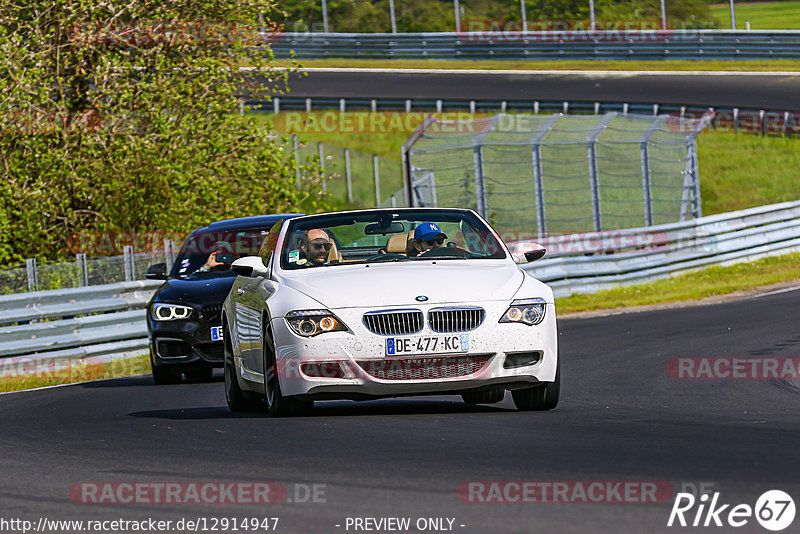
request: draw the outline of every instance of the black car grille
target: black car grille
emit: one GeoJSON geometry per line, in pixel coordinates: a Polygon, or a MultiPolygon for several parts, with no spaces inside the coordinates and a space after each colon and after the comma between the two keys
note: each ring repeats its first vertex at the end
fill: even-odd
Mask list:
{"type": "Polygon", "coordinates": [[[224,348],[222,342],[216,342],[212,343],[205,343],[197,345],[194,348],[204,360],[211,361],[222,361],[224,357],[224,348]]]}
{"type": "Polygon", "coordinates": [[[201,313],[201,317],[209,324],[216,325],[221,324],[221,319],[222,304],[218,304],[214,305],[203,306],[201,313]]]}
{"type": "Polygon", "coordinates": [[[416,333],[422,329],[423,323],[423,313],[419,310],[389,310],[387,311],[369,312],[364,314],[363,319],[365,326],[372,332],[379,335],[404,335],[416,333]]]}
{"type": "Polygon", "coordinates": [[[156,342],[156,351],[161,358],[184,358],[190,356],[191,349],[189,345],[180,340],[162,339],[158,339],[156,342]]]}
{"type": "Polygon", "coordinates": [[[477,356],[392,358],[373,360],[360,360],[356,362],[364,372],[375,378],[383,380],[433,380],[464,377],[481,371],[490,359],[490,355],[475,355],[477,356]]]}
{"type": "Polygon", "coordinates": [[[430,310],[428,314],[428,320],[431,330],[441,333],[456,332],[465,332],[476,329],[482,322],[485,316],[485,312],[483,308],[477,307],[462,307],[460,308],[442,308],[430,310]]]}

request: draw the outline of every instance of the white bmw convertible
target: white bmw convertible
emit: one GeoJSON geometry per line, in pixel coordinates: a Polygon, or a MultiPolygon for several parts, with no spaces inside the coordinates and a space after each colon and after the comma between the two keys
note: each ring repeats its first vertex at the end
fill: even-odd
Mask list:
{"type": "Polygon", "coordinates": [[[264,408],[274,416],[307,414],[315,400],[347,399],[360,400],[411,395],[458,394],[469,404],[501,402],[508,389],[518,410],[551,410],[559,403],[560,373],[553,294],[550,288],[519,268],[518,264],[541,258],[544,249],[513,256],[494,230],[473,211],[463,209],[405,208],[342,212],[288,218],[276,223],[262,244],[259,255],[237,259],[231,266],[238,276],[223,306],[225,396],[232,412],[264,408]]]}

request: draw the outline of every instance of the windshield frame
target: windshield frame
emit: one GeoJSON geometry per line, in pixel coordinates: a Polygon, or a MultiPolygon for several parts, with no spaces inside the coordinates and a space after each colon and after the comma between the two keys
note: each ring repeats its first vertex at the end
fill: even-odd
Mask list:
{"type": "MultiPolygon", "coordinates": [[[[324,223],[338,217],[343,219],[352,218],[364,218],[378,214],[396,214],[402,218],[414,217],[420,222],[427,220],[440,221],[450,218],[455,222],[466,219],[477,231],[486,232],[500,245],[498,252],[494,255],[483,257],[457,257],[453,255],[408,258],[395,262],[389,260],[380,262],[352,261],[330,264],[318,265],[322,267],[333,267],[360,266],[390,263],[410,263],[426,261],[455,260],[473,260],[513,262],[511,254],[507,246],[496,231],[481,217],[474,210],[459,208],[385,208],[381,209],[357,210],[308,215],[285,221],[279,240],[279,252],[273,256],[274,269],[286,273],[306,272],[316,270],[301,268],[292,264],[288,260],[288,249],[294,240],[291,236],[295,234],[298,225],[306,226],[310,223],[314,226],[327,227],[324,223]],[[319,226],[312,223],[316,221],[320,221],[319,226]]],[[[395,234],[386,234],[386,239],[395,234]]]]}

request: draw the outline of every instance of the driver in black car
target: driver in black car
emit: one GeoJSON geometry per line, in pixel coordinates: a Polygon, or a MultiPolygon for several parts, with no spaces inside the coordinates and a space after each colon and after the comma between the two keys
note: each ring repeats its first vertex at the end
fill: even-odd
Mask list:
{"type": "Polygon", "coordinates": [[[204,264],[193,272],[196,273],[202,273],[211,271],[218,267],[227,268],[232,261],[232,248],[230,244],[223,241],[218,241],[213,250],[204,264]]]}
{"type": "Polygon", "coordinates": [[[416,227],[414,234],[414,247],[417,251],[419,255],[436,248],[443,247],[447,237],[435,223],[431,222],[425,222],[416,227]]]}

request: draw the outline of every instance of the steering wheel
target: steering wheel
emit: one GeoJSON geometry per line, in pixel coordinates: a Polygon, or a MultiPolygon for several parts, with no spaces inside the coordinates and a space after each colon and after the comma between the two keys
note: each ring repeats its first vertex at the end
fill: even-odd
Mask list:
{"type": "Polygon", "coordinates": [[[387,261],[391,261],[395,259],[406,258],[406,256],[402,254],[394,253],[388,253],[384,254],[378,254],[371,256],[365,260],[366,262],[387,261]]]}
{"type": "Polygon", "coordinates": [[[448,246],[444,247],[433,248],[426,251],[419,255],[418,257],[435,257],[452,256],[465,257],[469,255],[469,252],[462,249],[448,246]]]}

